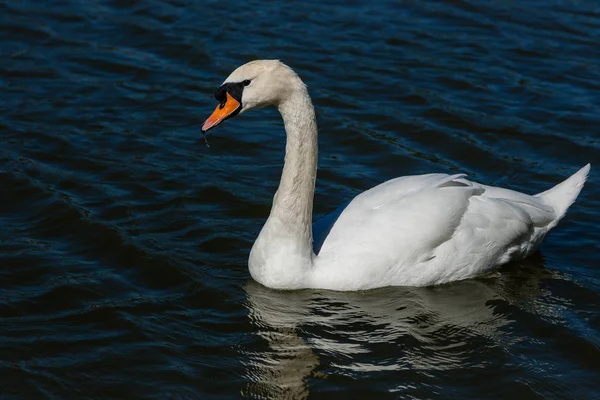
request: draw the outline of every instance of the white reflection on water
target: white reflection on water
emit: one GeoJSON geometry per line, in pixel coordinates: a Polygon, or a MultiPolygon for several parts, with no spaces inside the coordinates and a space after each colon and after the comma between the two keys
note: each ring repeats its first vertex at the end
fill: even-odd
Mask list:
{"type": "MultiPolygon", "coordinates": [[[[271,290],[250,280],[245,287],[250,320],[255,326],[260,337],[268,343],[269,351],[253,352],[246,363],[249,383],[245,394],[259,397],[304,399],[310,394],[306,378],[327,379],[327,374],[321,370],[356,377],[363,373],[391,371],[407,371],[427,374],[459,368],[486,368],[486,359],[474,357],[474,352],[485,352],[494,347],[505,353],[510,345],[525,339],[512,333],[510,313],[497,310],[497,304],[511,304],[527,309],[537,308],[534,300],[542,294],[539,279],[552,277],[552,272],[544,269],[542,257],[534,257],[488,277],[429,288],[392,287],[363,292],[338,292],[319,290],[306,290],[290,292],[271,290]],[[319,356],[333,360],[325,366],[321,365],[319,356]]],[[[393,389],[400,390],[412,384],[408,380],[393,389]]]]}

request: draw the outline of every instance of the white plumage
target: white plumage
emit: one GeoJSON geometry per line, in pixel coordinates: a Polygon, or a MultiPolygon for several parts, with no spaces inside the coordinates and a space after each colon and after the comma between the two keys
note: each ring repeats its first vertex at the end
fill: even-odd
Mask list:
{"type": "Polygon", "coordinates": [[[250,253],[249,266],[252,277],[263,285],[281,289],[318,288],[337,290],[361,290],[393,285],[416,286],[433,285],[477,276],[507,262],[528,256],[536,250],[545,236],[560,220],[577,197],[591,168],[588,164],[568,179],[548,191],[532,196],[507,189],[487,186],[465,179],[463,175],[432,174],[400,177],[383,183],[355,197],[339,214],[311,225],[317,155],[317,130],[314,110],[305,86],[291,69],[278,61],[264,60],[241,65],[224,83],[246,82],[241,98],[240,112],[268,105],[277,106],[284,120],[287,137],[286,154],[280,185],[274,197],[271,212],[250,253]],[[316,245],[313,249],[313,229],[316,245]]]}
{"type": "Polygon", "coordinates": [[[311,286],[333,289],[364,289],[392,285],[427,286],[471,277],[490,271],[493,267],[533,254],[547,233],[562,217],[581,189],[589,170],[589,164],[568,180],[545,194],[531,196],[510,190],[482,185],[468,180],[460,175],[433,174],[395,178],[357,196],[340,215],[325,240],[315,262],[311,286]],[[552,196],[557,197],[558,202],[553,202],[552,196]]]}

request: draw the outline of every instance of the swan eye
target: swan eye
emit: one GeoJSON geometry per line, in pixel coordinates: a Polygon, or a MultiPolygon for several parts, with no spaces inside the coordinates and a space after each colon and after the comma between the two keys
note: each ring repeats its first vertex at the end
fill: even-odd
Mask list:
{"type": "Polygon", "coordinates": [[[243,83],[244,86],[249,86],[251,82],[251,80],[244,80],[243,83]]]}

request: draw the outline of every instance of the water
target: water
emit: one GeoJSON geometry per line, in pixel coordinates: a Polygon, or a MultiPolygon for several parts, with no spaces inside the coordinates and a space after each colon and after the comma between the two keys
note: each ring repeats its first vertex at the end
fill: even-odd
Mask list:
{"type": "Polygon", "coordinates": [[[0,397],[4,399],[223,398],[416,398],[420,399],[511,398],[600,399],[600,250],[600,181],[597,163],[600,158],[600,5],[593,1],[558,0],[509,2],[463,1],[296,2],[148,0],[137,1],[0,1],[0,223],[0,397]],[[395,176],[430,172],[467,173],[472,179],[532,193],[543,191],[592,161],[591,178],[575,205],[534,257],[487,277],[431,288],[388,288],[352,294],[323,291],[277,292],[251,281],[246,265],[249,249],[267,215],[280,172],[284,145],[283,126],[275,110],[258,110],[222,124],[205,143],[199,126],[216,105],[211,93],[236,66],[255,58],[278,58],[295,68],[308,85],[317,109],[320,131],[320,153],[315,212],[319,218],[367,188],[395,176]]]}

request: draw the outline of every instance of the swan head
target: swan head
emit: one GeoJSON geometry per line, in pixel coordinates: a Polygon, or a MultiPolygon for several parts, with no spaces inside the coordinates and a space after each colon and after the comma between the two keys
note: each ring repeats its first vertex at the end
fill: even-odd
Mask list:
{"type": "Polygon", "coordinates": [[[251,109],[272,105],[277,106],[288,97],[295,87],[305,88],[304,84],[293,70],[278,60],[254,60],[235,69],[215,92],[215,97],[219,104],[211,115],[204,123],[202,127],[202,132],[206,132],[226,120],[251,109]]]}

